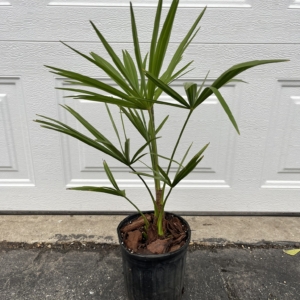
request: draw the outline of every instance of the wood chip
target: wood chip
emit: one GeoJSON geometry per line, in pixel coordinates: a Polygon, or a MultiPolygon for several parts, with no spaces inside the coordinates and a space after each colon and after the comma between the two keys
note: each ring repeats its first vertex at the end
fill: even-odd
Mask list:
{"type": "Polygon", "coordinates": [[[139,230],[135,230],[128,233],[127,239],[125,241],[126,247],[131,250],[135,252],[137,251],[139,243],[142,239],[142,234],[139,230]]]}
{"type": "Polygon", "coordinates": [[[149,244],[158,239],[157,228],[157,226],[156,226],[152,224],[151,224],[148,229],[147,234],[147,244],[149,244]]]}
{"type": "Polygon", "coordinates": [[[169,240],[162,240],[158,239],[147,246],[147,249],[154,254],[162,254],[166,252],[167,248],[169,245],[169,240]]]}
{"type": "Polygon", "coordinates": [[[170,248],[169,252],[172,252],[177,250],[180,249],[181,245],[180,247],[180,244],[176,244],[178,245],[174,245],[170,248]]]}
{"type": "MultiPolygon", "coordinates": [[[[135,230],[145,225],[144,219],[141,215],[139,218],[133,221],[122,228],[121,231],[127,233],[127,232],[135,230]]],[[[148,221],[151,221],[151,216],[147,214],[145,214],[145,218],[146,217],[148,221]]]]}

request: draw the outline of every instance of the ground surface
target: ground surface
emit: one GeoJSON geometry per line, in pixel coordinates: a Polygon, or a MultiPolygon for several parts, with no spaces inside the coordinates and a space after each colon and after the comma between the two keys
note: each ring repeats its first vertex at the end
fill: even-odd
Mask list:
{"type": "MultiPolygon", "coordinates": [[[[38,244],[30,245],[22,244],[0,243],[0,300],[23,299],[37,300],[46,299],[50,300],[87,299],[99,299],[106,300],[119,299],[126,300],[121,267],[121,260],[118,246],[74,243],[56,246],[49,244],[38,244]]],[[[205,247],[191,246],[188,252],[184,300],[191,299],[196,300],[239,299],[243,300],[252,299],[257,300],[261,299],[296,300],[300,299],[300,254],[293,256],[289,256],[283,253],[283,246],[253,246],[232,246],[205,247]]]]}
{"type": "MultiPolygon", "coordinates": [[[[33,243],[38,242],[56,243],[57,242],[70,242],[76,240],[94,242],[108,244],[119,244],[116,228],[125,217],[124,215],[2,215],[0,210],[0,241],[21,242],[33,243]]],[[[236,243],[257,243],[263,241],[276,242],[300,242],[300,220],[299,216],[290,217],[266,216],[184,216],[184,218],[189,224],[192,231],[192,235],[191,240],[197,243],[212,239],[220,239],[236,243]]]]}

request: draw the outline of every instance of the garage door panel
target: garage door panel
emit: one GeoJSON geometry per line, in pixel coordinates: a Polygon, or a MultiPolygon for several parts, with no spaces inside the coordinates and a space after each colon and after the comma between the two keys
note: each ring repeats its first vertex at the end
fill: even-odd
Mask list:
{"type": "MultiPolygon", "coordinates": [[[[251,1],[243,0],[232,0],[234,1],[226,0],[221,1],[215,0],[182,0],[179,6],[188,7],[206,7],[204,6],[213,7],[251,7],[251,1]]],[[[126,0],[110,1],[100,0],[92,0],[88,1],[76,0],[72,1],[66,0],[61,0],[59,1],[52,1],[48,2],[49,6],[104,6],[118,6],[116,7],[128,6],[128,1],[126,0]]],[[[156,7],[158,0],[150,0],[146,1],[140,0],[136,0],[132,2],[136,6],[144,6],[149,7],[153,6],[156,7]]],[[[164,6],[170,6],[172,0],[164,0],[164,6]]]]}
{"type": "MultiPolygon", "coordinates": [[[[192,45],[187,49],[181,66],[194,59],[193,69],[187,76],[191,78],[204,77],[210,69],[209,79],[218,77],[221,73],[235,64],[249,60],[282,58],[291,60],[291,62],[276,64],[272,64],[261,66],[248,70],[240,75],[239,78],[252,80],[258,77],[264,80],[271,78],[295,78],[300,70],[300,44],[286,45],[269,45],[255,44],[251,45],[237,44],[207,44],[203,45],[192,45]]],[[[59,43],[27,43],[3,42],[0,46],[2,56],[0,59],[3,76],[14,74],[26,74],[25,81],[34,80],[36,85],[31,86],[34,91],[41,88],[50,90],[54,95],[55,77],[48,73],[44,65],[49,65],[72,70],[84,74],[97,77],[106,75],[95,66],[83,58],[74,53],[69,49],[59,43]],[[41,85],[45,81],[49,84],[51,79],[51,87],[41,85]],[[33,80],[32,76],[37,76],[33,80]]],[[[111,61],[105,50],[97,43],[70,43],[71,46],[86,54],[92,51],[111,61]]],[[[132,53],[133,47],[132,43],[111,44],[117,54],[121,54],[123,49],[127,49],[132,53]]],[[[149,51],[149,44],[142,44],[141,50],[143,56],[149,51]]],[[[173,53],[176,51],[178,44],[172,44],[168,49],[168,53],[173,53]]],[[[167,57],[164,66],[165,68],[169,61],[169,57],[167,57]]],[[[251,81],[247,88],[251,88],[251,81]]],[[[266,87],[263,83],[262,87],[266,87]]]]}
{"type": "MultiPolygon", "coordinates": [[[[291,62],[261,66],[237,76],[250,84],[237,83],[228,85],[221,90],[239,125],[242,136],[238,136],[216,98],[211,96],[194,114],[175,158],[179,161],[190,143],[194,141],[190,157],[207,142],[211,143],[201,164],[172,194],[166,209],[177,211],[193,212],[300,212],[299,193],[299,150],[300,47],[298,1],[242,1],[206,1],[211,5],[216,4],[218,8],[209,8],[201,23],[202,28],[199,35],[189,47],[184,58],[185,63],[195,59],[194,68],[184,79],[174,82],[173,88],[184,96],[183,82],[195,81],[199,86],[209,69],[208,86],[224,71],[239,62],[257,59],[290,58],[291,62]],[[252,8],[242,6],[248,3],[252,8]],[[230,3],[240,7],[230,7],[230,3]]],[[[103,80],[113,85],[103,72],[59,43],[59,39],[66,40],[73,47],[85,53],[93,51],[110,60],[91,28],[88,19],[94,19],[119,55],[124,48],[133,53],[133,49],[128,8],[121,5],[96,7],[94,1],[30,1],[10,1],[12,6],[1,6],[0,36],[0,145],[1,149],[0,168],[0,210],[122,211],[134,210],[129,204],[121,199],[95,193],[67,191],[66,187],[82,185],[104,185],[108,183],[102,164],[103,159],[107,160],[120,184],[141,209],[151,209],[151,201],[141,183],[121,164],[76,140],[42,128],[29,120],[35,119],[37,113],[61,120],[85,133],[85,129],[71,116],[58,107],[58,103],[66,103],[78,111],[109,137],[114,143],[118,142],[103,104],[64,98],[67,92],[55,91],[55,87],[65,85],[62,79],[49,73],[43,65],[50,65],[76,71],[103,80]]],[[[157,141],[162,154],[169,155],[175,142],[174,132],[178,132],[182,125],[185,111],[167,106],[156,106],[157,123],[167,114],[171,116],[160,134],[164,137],[157,141]]],[[[178,40],[182,38],[201,8],[188,7],[193,1],[181,1],[184,8],[180,8],[167,54],[165,67],[178,45],[178,40]]],[[[151,5],[151,0],[141,7],[141,0],[134,1],[143,57],[148,52],[155,9],[151,5]]],[[[129,125],[127,134],[132,144],[132,154],[142,143],[133,127],[129,125]]],[[[119,127],[119,113],[116,107],[110,107],[119,127]]],[[[146,172],[146,167],[138,162],[137,170],[146,172]]],[[[168,162],[160,159],[161,165],[166,168],[168,162]]],[[[162,101],[172,101],[167,96],[162,95],[162,101]]],[[[175,165],[171,170],[171,178],[176,171],[175,165]]],[[[106,5],[107,1],[101,1],[97,4],[106,5]]],[[[199,7],[205,2],[198,1],[199,7]]]]}
{"type": "MultiPolygon", "coordinates": [[[[98,39],[89,22],[90,19],[99,27],[109,42],[125,42],[132,41],[130,20],[129,7],[113,7],[107,6],[103,7],[85,6],[47,6],[47,1],[22,1],[14,1],[13,6],[1,7],[1,18],[0,27],[2,40],[29,41],[51,41],[56,42],[60,40],[69,41],[75,41],[96,42],[98,39]]],[[[299,36],[298,9],[289,9],[290,1],[280,1],[276,3],[272,1],[262,1],[253,4],[251,8],[243,7],[238,8],[226,7],[226,3],[253,3],[251,1],[217,1],[225,5],[218,8],[208,8],[201,22],[201,29],[193,43],[282,43],[299,42],[299,36]]],[[[182,39],[203,8],[179,8],[174,27],[174,33],[171,37],[172,43],[182,39]]],[[[137,5],[135,9],[140,41],[144,43],[151,41],[153,21],[155,16],[155,7],[141,7],[137,5]]],[[[163,9],[163,16],[166,16],[166,9],[163,9]]],[[[81,1],[85,4],[90,2],[81,1]]],[[[181,1],[183,6],[185,1],[181,1]]]]}
{"type": "Polygon", "coordinates": [[[298,0],[291,0],[290,3],[289,8],[292,9],[300,9],[300,1],[298,0]]]}
{"type": "Polygon", "coordinates": [[[268,155],[265,159],[264,175],[262,188],[300,188],[300,131],[299,127],[300,113],[300,80],[282,80],[278,82],[278,95],[276,101],[276,105],[274,105],[272,122],[270,122],[269,133],[267,144],[267,151],[268,155]]]}
{"type": "Polygon", "coordinates": [[[24,106],[24,98],[22,92],[20,78],[14,77],[0,77],[0,147],[1,151],[0,168],[0,186],[12,186],[19,187],[28,186],[33,187],[34,183],[33,168],[32,164],[30,144],[27,128],[27,123],[24,106]]]}

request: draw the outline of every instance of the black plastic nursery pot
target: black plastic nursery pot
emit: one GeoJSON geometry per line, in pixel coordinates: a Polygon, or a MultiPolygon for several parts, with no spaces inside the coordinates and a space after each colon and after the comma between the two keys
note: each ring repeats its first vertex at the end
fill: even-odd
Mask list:
{"type": "MultiPolygon", "coordinates": [[[[182,299],[182,295],[184,290],[184,278],[186,262],[186,255],[191,236],[191,231],[188,223],[181,217],[172,213],[175,216],[187,227],[187,238],[185,244],[179,249],[171,253],[147,255],[137,254],[129,252],[122,242],[121,229],[124,225],[140,216],[139,214],[133,214],[121,221],[117,229],[118,236],[121,247],[122,258],[123,262],[123,270],[128,299],[133,300],[177,300],[182,299]]],[[[153,213],[153,211],[142,212],[145,213],[153,213]]],[[[167,212],[166,212],[166,214],[172,214],[167,212]]]]}

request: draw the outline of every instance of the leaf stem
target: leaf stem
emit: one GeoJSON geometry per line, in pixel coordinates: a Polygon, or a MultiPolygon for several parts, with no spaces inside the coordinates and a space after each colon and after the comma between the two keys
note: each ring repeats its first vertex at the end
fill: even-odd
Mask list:
{"type": "Polygon", "coordinates": [[[171,193],[173,189],[174,188],[170,188],[170,189],[166,197],[165,198],[163,205],[163,209],[164,209],[168,198],[171,193]]]}
{"type": "Polygon", "coordinates": [[[124,197],[127,201],[133,205],[143,218],[145,223],[146,228],[147,230],[149,226],[149,222],[145,216],[139,209],[128,197],[124,196],[124,197]]]}
{"type": "MultiPolygon", "coordinates": [[[[175,146],[172,153],[167,170],[167,175],[169,175],[169,173],[173,159],[175,155],[177,149],[182,136],[188,122],[192,114],[193,110],[191,109],[187,117],[179,135],[175,146]]],[[[163,195],[165,190],[166,184],[166,183],[164,183],[163,188],[163,195]]],[[[172,190],[172,188],[171,188],[166,198],[166,200],[169,196],[172,190]]],[[[164,204],[166,201],[165,199],[164,204]]]]}
{"type": "MultiPolygon", "coordinates": [[[[155,207],[156,210],[156,205],[154,197],[150,189],[145,181],[141,175],[137,174],[136,174],[140,179],[143,183],[147,189],[151,197],[153,203],[155,207]]],[[[132,171],[136,173],[136,170],[131,166],[129,166],[132,171]]]]}

